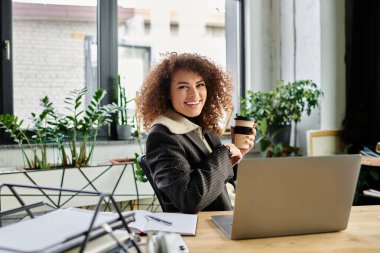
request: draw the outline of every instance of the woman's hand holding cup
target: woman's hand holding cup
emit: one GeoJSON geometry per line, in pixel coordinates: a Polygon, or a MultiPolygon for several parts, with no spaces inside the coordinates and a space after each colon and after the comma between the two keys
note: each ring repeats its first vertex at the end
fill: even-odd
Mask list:
{"type": "Polygon", "coordinates": [[[233,141],[237,148],[239,148],[243,156],[244,155],[249,152],[249,150],[253,148],[254,144],[255,137],[256,131],[255,126],[256,128],[256,123],[254,123],[254,119],[250,117],[238,116],[236,116],[235,121],[235,127],[231,127],[231,137],[233,141]]]}

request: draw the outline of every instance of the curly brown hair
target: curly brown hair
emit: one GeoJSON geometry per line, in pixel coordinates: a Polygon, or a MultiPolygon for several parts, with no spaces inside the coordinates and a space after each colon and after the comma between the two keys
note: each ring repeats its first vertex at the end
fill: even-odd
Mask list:
{"type": "Polygon", "coordinates": [[[219,120],[223,117],[224,112],[233,108],[231,101],[232,95],[232,84],[229,76],[222,68],[206,57],[195,54],[187,53],[181,54],[171,53],[157,65],[152,69],[146,78],[142,87],[136,100],[138,112],[142,115],[144,122],[144,128],[149,129],[154,120],[160,115],[164,113],[170,108],[172,108],[169,100],[170,86],[172,76],[177,70],[184,69],[192,71],[202,77],[205,82],[207,90],[207,98],[205,104],[201,113],[198,117],[198,121],[203,131],[211,131],[217,134],[221,134],[222,130],[219,125],[219,120]]]}

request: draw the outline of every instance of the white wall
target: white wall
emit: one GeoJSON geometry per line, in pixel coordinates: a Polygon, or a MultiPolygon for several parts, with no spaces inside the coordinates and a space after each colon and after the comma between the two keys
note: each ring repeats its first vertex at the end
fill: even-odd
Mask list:
{"type": "Polygon", "coordinates": [[[246,78],[247,82],[246,85],[247,89],[267,91],[271,89],[273,84],[272,71],[274,66],[272,58],[274,54],[272,44],[272,29],[271,14],[272,10],[271,5],[271,1],[253,0],[251,1],[245,1],[245,6],[244,8],[247,12],[245,16],[246,48],[245,47],[247,57],[246,60],[246,78]]]}
{"type": "Polygon", "coordinates": [[[321,87],[325,93],[325,97],[322,101],[321,108],[321,129],[341,129],[342,124],[345,114],[345,95],[346,91],[345,66],[344,58],[345,56],[345,0],[336,0],[332,1],[328,0],[321,0],[321,68],[321,87]]]}
{"type": "MultiPolygon", "coordinates": [[[[295,58],[296,62],[295,67],[295,80],[312,79],[320,88],[321,84],[320,82],[321,70],[321,47],[320,38],[321,34],[320,17],[320,2],[313,0],[295,0],[295,27],[296,25],[295,34],[296,32],[295,39],[296,47],[295,58]]],[[[303,116],[297,127],[297,146],[301,147],[302,154],[306,154],[307,149],[306,146],[306,131],[310,129],[320,129],[320,110],[316,108],[309,117],[303,116]]]]}
{"type": "Polygon", "coordinates": [[[306,131],[310,129],[340,129],[344,113],[345,98],[344,93],[345,80],[344,51],[344,0],[331,1],[327,0],[254,0],[245,2],[246,18],[246,51],[248,56],[246,74],[247,88],[256,91],[267,91],[273,88],[277,80],[292,81],[306,79],[311,79],[326,93],[321,102],[321,110],[316,109],[309,118],[304,116],[297,127],[297,141],[296,145],[300,147],[302,153],[306,155],[306,131]]]}

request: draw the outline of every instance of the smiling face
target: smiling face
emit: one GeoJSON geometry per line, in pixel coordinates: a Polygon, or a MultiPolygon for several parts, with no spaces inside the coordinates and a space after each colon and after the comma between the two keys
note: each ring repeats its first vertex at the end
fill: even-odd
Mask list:
{"type": "Polygon", "coordinates": [[[170,97],[174,110],[180,113],[185,116],[190,117],[194,117],[199,116],[202,111],[204,105],[206,101],[207,95],[207,91],[205,83],[202,77],[196,73],[190,70],[180,69],[182,70],[178,70],[173,74],[170,85],[170,97]]]}

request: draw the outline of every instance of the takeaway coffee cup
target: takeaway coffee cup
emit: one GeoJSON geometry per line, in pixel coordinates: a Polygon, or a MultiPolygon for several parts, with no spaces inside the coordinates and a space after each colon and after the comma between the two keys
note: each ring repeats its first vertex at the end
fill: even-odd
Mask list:
{"type": "Polygon", "coordinates": [[[235,118],[235,123],[234,132],[235,136],[234,139],[234,143],[236,147],[244,149],[248,149],[249,147],[248,143],[244,142],[246,141],[246,136],[252,134],[252,129],[254,125],[254,118],[250,117],[240,116],[237,115],[235,118]]]}

